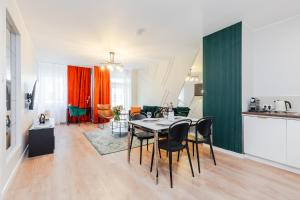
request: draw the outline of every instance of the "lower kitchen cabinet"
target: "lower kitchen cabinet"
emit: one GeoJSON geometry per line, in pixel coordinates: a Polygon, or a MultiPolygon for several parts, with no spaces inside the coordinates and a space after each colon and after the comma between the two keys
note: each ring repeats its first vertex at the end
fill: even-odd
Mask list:
{"type": "Polygon", "coordinates": [[[294,120],[287,120],[287,164],[294,167],[300,168],[300,121],[294,120]]]}
{"type": "MultiPolygon", "coordinates": [[[[287,135],[286,127],[287,119],[265,117],[255,116],[244,116],[243,121],[244,119],[244,152],[247,154],[262,158],[273,161],[281,163],[286,163],[286,147],[287,139],[286,135],[287,135]]],[[[300,131],[300,125],[299,128],[300,131]]]]}

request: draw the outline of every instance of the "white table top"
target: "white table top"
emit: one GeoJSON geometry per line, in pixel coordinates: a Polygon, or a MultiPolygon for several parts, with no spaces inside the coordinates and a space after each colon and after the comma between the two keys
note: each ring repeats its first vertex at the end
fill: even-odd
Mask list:
{"type": "MultiPolygon", "coordinates": [[[[128,122],[134,125],[140,126],[154,131],[158,131],[165,130],[169,128],[169,125],[163,125],[157,124],[161,121],[167,121],[167,119],[162,118],[158,118],[158,121],[153,121],[135,120],[130,121],[128,122]]],[[[173,123],[177,121],[178,121],[185,119],[191,119],[193,124],[197,122],[199,120],[195,118],[183,117],[179,117],[173,121],[171,122],[173,123]]]]}
{"type": "Polygon", "coordinates": [[[29,130],[44,129],[50,128],[54,128],[55,126],[55,122],[54,118],[49,118],[49,120],[46,120],[44,124],[41,124],[37,121],[34,122],[29,130]]]}

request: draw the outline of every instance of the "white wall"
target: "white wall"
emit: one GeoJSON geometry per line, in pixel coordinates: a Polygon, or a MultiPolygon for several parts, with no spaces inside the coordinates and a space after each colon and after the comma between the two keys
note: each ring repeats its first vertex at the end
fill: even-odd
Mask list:
{"type": "MultiPolygon", "coordinates": [[[[152,105],[163,106],[168,103],[172,102],[175,107],[178,103],[178,97],[183,86],[188,91],[184,91],[194,93],[194,83],[190,84],[185,84],[185,79],[191,66],[193,74],[200,74],[200,82],[202,82],[202,39],[199,35],[199,44],[198,49],[194,49],[194,51],[186,51],[183,49],[179,49],[173,52],[173,56],[168,59],[158,61],[154,61],[146,67],[136,70],[136,80],[135,84],[136,90],[136,105],[142,106],[145,105],[152,105]]],[[[196,98],[188,98],[191,100],[188,100],[189,105],[185,105],[194,110],[190,112],[192,117],[199,117],[203,116],[202,106],[203,102],[203,97],[196,98]]]]}
{"type": "Polygon", "coordinates": [[[138,82],[138,71],[135,69],[134,68],[131,72],[131,103],[133,106],[138,105],[138,86],[137,88],[138,82]]]}
{"type": "Polygon", "coordinates": [[[248,110],[248,106],[249,100],[253,95],[253,59],[252,55],[253,47],[253,32],[249,26],[245,23],[243,21],[242,26],[242,111],[246,111],[248,110]]]}
{"type": "Polygon", "coordinates": [[[179,101],[179,105],[186,106],[190,106],[193,100],[194,94],[194,86],[195,82],[184,82],[183,87],[181,89],[179,101]]]}
{"type": "MultiPolygon", "coordinates": [[[[5,6],[4,1],[0,1],[0,38],[1,43],[0,48],[0,98],[0,146],[0,191],[2,191],[3,183],[4,165],[4,161],[5,141],[6,141],[5,136],[5,113],[5,105],[6,107],[5,100],[5,82],[6,84],[4,72],[5,68],[5,50],[6,46],[4,45],[6,40],[5,35],[5,6]]],[[[0,192],[0,200],[2,195],[0,192]]]]}
{"type": "Polygon", "coordinates": [[[151,64],[147,67],[138,70],[137,74],[138,78],[137,83],[138,104],[141,106],[146,105],[163,105],[166,103],[173,102],[174,105],[177,105],[177,99],[184,82],[184,80],[188,72],[188,70],[193,63],[193,60],[197,50],[195,48],[195,52],[187,52],[183,50],[176,53],[168,59],[158,61],[151,64]]]}
{"type": "Polygon", "coordinates": [[[0,48],[0,62],[1,66],[0,71],[1,78],[0,87],[0,136],[0,182],[0,191],[2,191],[6,185],[9,178],[21,157],[26,145],[26,137],[27,131],[31,124],[35,115],[34,111],[25,110],[24,94],[32,90],[34,82],[37,78],[37,64],[34,50],[31,39],[28,33],[15,0],[7,0],[5,1],[0,1],[0,35],[2,44],[0,48]],[[6,62],[5,51],[6,13],[6,9],[10,14],[20,34],[20,56],[21,58],[20,63],[17,63],[19,70],[17,74],[18,78],[17,87],[17,114],[16,118],[17,122],[16,135],[17,133],[16,142],[16,148],[8,156],[5,149],[5,117],[6,113],[5,108],[6,108],[5,99],[5,69],[4,67],[6,62]]]}
{"type": "MultiPolygon", "coordinates": [[[[300,22],[300,16],[298,16],[293,18],[270,25],[255,31],[253,34],[253,95],[261,98],[262,102],[272,104],[274,99],[288,99],[295,104],[299,104],[300,90],[300,22]]],[[[300,105],[295,105],[296,108],[300,108],[300,105]]],[[[295,111],[300,112],[300,109],[295,111]]]]}

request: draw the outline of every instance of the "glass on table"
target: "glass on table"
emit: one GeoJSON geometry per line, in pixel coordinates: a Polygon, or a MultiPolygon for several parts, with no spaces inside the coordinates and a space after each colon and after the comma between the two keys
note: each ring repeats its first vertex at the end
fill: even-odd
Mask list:
{"type": "Polygon", "coordinates": [[[147,118],[151,118],[152,114],[151,112],[147,112],[146,115],[147,113],[147,118]]]}
{"type": "Polygon", "coordinates": [[[163,118],[166,119],[167,119],[168,115],[168,114],[165,110],[163,113],[163,118]]]}

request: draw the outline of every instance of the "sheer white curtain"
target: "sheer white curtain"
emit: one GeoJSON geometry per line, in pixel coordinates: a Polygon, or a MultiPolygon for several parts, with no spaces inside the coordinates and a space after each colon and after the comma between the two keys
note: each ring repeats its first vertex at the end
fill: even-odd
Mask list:
{"type": "Polygon", "coordinates": [[[54,117],[56,123],[62,123],[66,122],[67,95],[67,67],[66,65],[46,63],[39,63],[39,93],[38,112],[41,113],[47,111],[50,113],[51,117],[54,117]]]}
{"type": "Polygon", "coordinates": [[[121,105],[122,105],[124,109],[129,110],[129,109],[131,106],[131,72],[129,71],[117,72],[113,71],[115,72],[111,72],[111,78],[110,76],[111,86],[111,102],[112,106],[121,105]]]}

